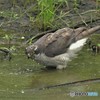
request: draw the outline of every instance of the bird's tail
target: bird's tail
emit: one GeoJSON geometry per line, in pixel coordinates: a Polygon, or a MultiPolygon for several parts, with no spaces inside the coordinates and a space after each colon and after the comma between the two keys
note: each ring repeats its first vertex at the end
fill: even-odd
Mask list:
{"type": "Polygon", "coordinates": [[[79,40],[83,38],[87,37],[97,31],[100,30],[100,25],[86,30],[84,31],[76,37],[77,39],[75,40],[79,40]]]}

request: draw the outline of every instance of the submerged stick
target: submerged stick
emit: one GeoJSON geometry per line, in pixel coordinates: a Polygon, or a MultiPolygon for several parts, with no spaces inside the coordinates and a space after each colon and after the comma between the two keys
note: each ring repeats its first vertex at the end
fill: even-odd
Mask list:
{"type": "Polygon", "coordinates": [[[24,91],[26,92],[30,92],[28,91],[34,92],[42,90],[51,89],[59,87],[68,86],[72,86],[81,85],[89,83],[100,83],[100,78],[92,78],[94,79],[89,79],[77,81],[65,83],[53,85],[51,85],[43,87],[37,88],[26,90],[24,91]]]}
{"type": "Polygon", "coordinates": [[[89,79],[77,81],[66,83],[59,84],[47,86],[45,87],[39,88],[39,90],[49,89],[54,88],[65,86],[80,85],[87,83],[97,83],[98,82],[99,83],[100,82],[100,78],[95,78],[93,79],[89,79]]]}

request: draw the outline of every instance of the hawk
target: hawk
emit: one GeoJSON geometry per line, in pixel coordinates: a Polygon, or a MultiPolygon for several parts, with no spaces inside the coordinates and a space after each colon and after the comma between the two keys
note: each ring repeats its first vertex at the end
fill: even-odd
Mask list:
{"type": "Polygon", "coordinates": [[[45,65],[47,67],[52,67],[50,68],[54,67],[58,69],[61,69],[66,68],[68,61],[69,61],[74,57],[76,56],[77,52],[81,50],[81,49],[85,43],[89,35],[90,35],[95,32],[95,31],[100,30],[100,26],[98,26],[88,29],[85,27],[81,27],[76,29],[66,28],[68,27],[60,29],[53,33],[48,33],[46,34],[31,45],[26,48],[26,53],[29,58],[33,59],[39,63],[45,65]]]}

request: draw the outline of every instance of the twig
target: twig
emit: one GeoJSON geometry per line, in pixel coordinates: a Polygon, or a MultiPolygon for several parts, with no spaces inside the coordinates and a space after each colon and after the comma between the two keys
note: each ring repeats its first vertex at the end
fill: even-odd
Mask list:
{"type": "Polygon", "coordinates": [[[87,24],[80,13],[78,12],[76,12],[80,17],[82,21],[85,25],[85,26],[89,26],[87,24]]]}

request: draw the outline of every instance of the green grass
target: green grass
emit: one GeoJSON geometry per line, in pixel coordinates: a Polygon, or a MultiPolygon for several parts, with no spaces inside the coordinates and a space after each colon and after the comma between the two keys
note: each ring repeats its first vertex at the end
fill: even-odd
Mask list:
{"type": "Polygon", "coordinates": [[[52,26],[52,24],[54,20],[54,14],[55,12],[54,5],[55,7],[54,0],[48,0],[50,1],[46,0],[37,0],[38,2],[38,7],[40,11],[39,16],[38,14],[37,18],[40,22],[40,25],[42,22],[44,30],[48,27],[52,26]]]}

